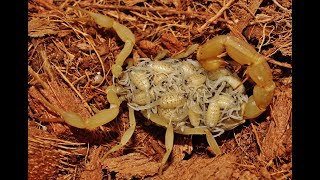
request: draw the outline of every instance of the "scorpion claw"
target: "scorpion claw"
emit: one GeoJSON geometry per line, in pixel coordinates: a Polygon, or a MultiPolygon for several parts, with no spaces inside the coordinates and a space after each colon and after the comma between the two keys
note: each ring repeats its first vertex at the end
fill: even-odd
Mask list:
{"type": "Polygon", "coordinates": [[[228,63],[221,58],[216,58],[212,59],[208,59],[203,61],[198,62],[202,65],[202,67],[208,71],[213,71],[218,69],[227,65],[228,63]]]}
{"type": "Polygon", "coordinates": [[[247,103],[246,104],[244,112],[244,119],[250,119],[258,117],[261,113],[262,113],[267,109],[262,109],[258,108],[258,107],[255,101],[254,100],[253,96],[250,96],[247,103]]]}
{"type": "Polygon", "coordinates": [[[112,72],[115,77],[119,77],[121,75],[122,71],[122,66],[127,57],[129,56],[132,50],[135,43],[135,37],[131,30],[127,27],[119,23],[112,18],[105,15],[100,14],[91,12],[77,7],[73,7],[73,8],[81,11],[86,13],[91,16],[96,23],[101,26],[108,29],[112,27],[121,40],[125,43],[124,47],[121,51],[116,58],[115,63],[112,68],[112,72]]]}
{"type": "Polygon", "coordinates": [[[257,52],[255,50],[252,46],[237,38],[233,36],[225,35],[221,35],[213,38],[206,42],[204,45],[200,46],[197,52],[197,58],[203,68],[209,71],[217,70],[220,66],[224,66],[221,59],[221,58],[216,57],[226,51],[230,57],[239,63],[248,65],[247,72],[249,76],[256,84],[254,88],[253,96],[249,97],[248,102],[244,111],[244,118],[247,119],[255,118],[265,111],[267,107],[271,102],[274,94],[275,85],[270,67],[263,56],[257,52]]]}
{"type": "MultiPolygon", "coordinates": [[[[59,114],[62,118],[63,122],[64,122],[74,127],[80,128],[81,129],[85,129],[92,130],[100,126],[108,123],[117,117],[117,116],[119,112],[119,106],[121,102],[115,93],[115,91],[111,91],[109,90],[108,97],[109,102],[114,103],[112,104],[111,104],[109,109],[105,109],[100,111],[96,114],[87,119],[83,119],[81,116],[74,112],[69,112],[55,106],[48,101],[40,94],[39,99],[42,103],[59,114]]],[[[113,89],[114,87],[113,86],[109,88],[109,89],[113,89]]]]}

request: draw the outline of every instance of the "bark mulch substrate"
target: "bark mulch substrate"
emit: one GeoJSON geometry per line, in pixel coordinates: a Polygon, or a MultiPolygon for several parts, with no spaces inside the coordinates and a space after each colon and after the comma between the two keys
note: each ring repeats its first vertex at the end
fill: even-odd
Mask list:
{"type": "MultiPolygon", "coordinates": [[[[28,169],[29,179],[184,179],[292,179],[292,65],[292,0],[221,0],[205,1],[157,0],[153,1],[139,0],[130,0],[126,1],[110,0],[105,1],[91,0],[76,1],[72,0],[28,0],[28,64],[32,69],[28,81],[28,118],[28,169]],[[197,43],[202,44],[209,39],[220,34],[228,34],[236,36],[248,42],[266,57],[272,70],[277,87],[272,103],[261,116],[221,135],[217,140],[223,152],[220,156],[216,157],[211,153],[204,136],[188,136],[176,135],[172,154],[161,178],[157,173],[159,163],[165,151],[164,140],[165,130],[146,121],[137,113],[137,128],[128,144],[120,150],[110,155],[103,163],[99,157],[118,142],[128,126],[128,108],[123,104],[119,115],[115,120],[93,131],[81,130],[59,122],[59,115],[39,102],[39,92],[46,97],[51,103],[65,110],[77,112],[84,118],[91,116],[95,111],[109,107],[104,89],[113,82],[110,68],[124,44],[114,31],[104,29],[95,24],[89,16],[70,7],[76,6],[113,17],[133,31],[136,38],[136,43],[130,56],[135,61],[142,57],[155,57],[162,49],[168,49],[170,57],[182,51],[191,44],[197,43]],[[101,83],[95,83],[94,77],[99,74],[106,79],[101,83]],[[41,88],[42,84],[48,84],[46,89],[41,88]]],[[[239,72],[239,76],[243,77],[244,68],[235,63],[231,63],[230,67],[239,72]]],[[[250,95],[253,85],[249,80],[245,84],[250,95]]],[[[189,57],[196,59],[194,54],[189,57]]]]}

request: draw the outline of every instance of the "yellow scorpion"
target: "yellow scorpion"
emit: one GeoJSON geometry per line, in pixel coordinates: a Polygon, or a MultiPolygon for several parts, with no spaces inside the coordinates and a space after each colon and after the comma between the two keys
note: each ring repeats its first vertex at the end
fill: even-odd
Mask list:
{"type": "MultiPolygon", "coordinates": [[[[275,88],[275,84],[273,78],[271,70],[263,55],[259,54],[252,46],[234,36],[224,35],[220,35],[208,40],[205,44],[198,46],[193,46],[193,48],[197,47],[197,59],[200,64],[206,71],[211,72],[218,70],[225,65],[225,61],[217,56],[225,52],[233,59],[240,64],[248,66],[246,71],[249,76],[256,84],[253,90],[253,94],[248,99],[247,103],[244,104],[243,114],[243,119],[250,119],[255,118],[265,111],[272,100],[275,88]]],[[[110,108],[102,110],[93,116],[87,119],[83,119],[77,114],[73,112],[67,112],[60,108],[54,106],[43,97],[41,97],[40,101],[59,114],[65,123],[78,128],[92,130],[109,122],[116,118],[119,112],[120,103],[125,100],[122,96],[118,97],[119,89],[116,85],[112,85],[107,88],[107,98],[110,104],[110,108]]],[[[196,127],[200,124],[194,120],[196,115],[189,111],[189,118],[192,119],[191,123],[194,127],[186,127],[182,130],[174,129],[172,122],[166,120],[161,116],[156,113],[148,113],[144,109],[140,112],[147,118],[156,124],[166,128],[165,141],[166,152],[161,162],[159,171],[160,175],[171,153],[174,139],[174,132],[186,135],[206,135],[208,144],[216,155],[221,154],[218,144],[207,127],[196,127]]],[[[86,13],[91,16],[96,23],[101,26],[107,28],[112,28],[125,44],[123,48],[116,58],[115,64],[112,67],[112,73],[117,78],[121,76],[124,62],[131,52],[135,43],[135,38],[130,29],[107,16],[78,8],[76,9],[86,13]]],[[[130,127],[125,132],[119,144],[108,151],[103,158],[110,153],[118,150],[124,146],[130,139],[135,129],[136,123],[133,108],[129,106],[129,115],[130,127]]],[[[206,77],[200,76],[193,77],[200,79],[193,82],[203,82],[206,77]]],[[[141,89],[148,89],[147,84],[141,84],[141,89]]],[[[230,130],[236,126],[231,126],[230,130]]],[[[178,103],[183,100],[180,98],[178,103]]]]}

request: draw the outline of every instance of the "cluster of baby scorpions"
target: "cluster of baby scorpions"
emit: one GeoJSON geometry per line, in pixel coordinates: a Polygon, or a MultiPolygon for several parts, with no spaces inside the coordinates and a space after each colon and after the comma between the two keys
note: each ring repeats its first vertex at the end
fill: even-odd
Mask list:
{"type": "Polygon", "coordinates": [[[243,123],[248,119],[256,118],[265,111],[272,100],[275,87],[271,70],[264,57],[260,54],[250,45],[234,36],[224,35],[215,36],[202,45],[193,45],[190,51],[197,51],[197,61],[186,59],[190,52],[175,57],[162,60],[141,59],[140,63],[135,66],[128,66],[124,72],[122,66],[134,47],[135,38],[130,29],[107,16],[82,9],[74,8],[88,14],[99,25],[108,29],[112,28],[125,43],[124,47],[118,55],[111,69],[114,77],[114,84],[106,88],[107,99],[110,104],[110,108],[102,110],[88,119],[84,119],[74,112],[67,112],[58,107],[54,106],[43,97],[40,97],[41,102],[59,114],[65,123],[78,128],[92,130],[109,122],[116,118],[119,113],[120,104],[124,101],[128,103],[130,127],[125,132],[119,144],[108,151],[103,158],[107,155],[122,148],[129,140],[134,132],[136,124],[134,111],[140,111],[144,117],[156,124],[166,128],[165,141],[166,152],[160,164],[159,173],[161,174],[172,150],[174,139],[174,133],[189,135],[206,135],[207,142],[216,155],[222,154],[214,137],[243,123]],[[245,88],[239,78],[224,67],[226,63],[223,59],[217,57],[225,51],[231,58],[242,65],[247,65],[246,73],[256,84],[250,97],[245,94],[245,88]]]}

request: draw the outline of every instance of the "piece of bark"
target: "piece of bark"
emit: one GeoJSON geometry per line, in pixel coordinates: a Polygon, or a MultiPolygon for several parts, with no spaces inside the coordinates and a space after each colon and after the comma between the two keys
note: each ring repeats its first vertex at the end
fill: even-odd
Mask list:
{"type": "MultiPolygon", "coordinates": [[[[48,83],[50,87],[51,90],[49,91],[42,89],[40,90],[43,96],[45,96],[49,102],[58,107],[66,111],[69,111],[78,113],[82,118],[86,118],[90,117],[90,113],[89,112],[84,106],[84,105],[79,98],[77,98],[71,90],[58,83],[57,81],[52,81],[48,83]]],[[[46,107],[39,101],[38,100],[40,95],[38,91],[31,87],[28,91],[29,98],[28,99],[30,104],[30,108],[36,112],[43,115],[42,118],[51,118],[58,117],[56,112],[52,112],[52,110],[46,107]],[[45,113],[43,112],[46,111],[45,113]]]]}
{"type": "Polygon", "coordinates": [[[139,153],[131,153],[126,155],[118,157],[112,158],[107,158],[103,163],[102,161],[103,168],[117,173],[116,177],[120,179],[131,179],[132,177],[139,178],[143,178],[147,176],[151,176],[157,174],[160,163],[157,162],[139,153]]]}
{"type": "Polygon", "coordinates": [[[184,48],[185,44],[177,39],[173,34],[169,33],[164,33],[163,35],[162,33],[161,39],[161,43],[163,43],[166,48],[172,53],[177,53],[183,50],[184,50],[184,48]]]}
{"type": "Polygon", "coordinates": [[[92,152],[89,156],[89,162],[85,164],[85,169],[81,172],[80,179],[86,180],[88,179],[95,180],[99,180],[103,179],[103,176],[102,165],[100,161],[100,157],[99,157],[102,150],[103,149],[102,146],[97,147],[99,148],[94,148],[92,152]]]}
{"type": "Polygon", "coordinates": [[[268,131],[262,143],[262,156],[265,157],[266,161],[269,161],[273,159],[277,156],[281,156],[292,151],[291,146],[292,148],[292,129],[290,124],[290,120],[292,113],[292,95],[290,89],[286,90],[288,91],[283,91],[277,94],[274,102],[272,108],[271,113],[273,121],[271,121],[268,131]]]}
{"type": "Polygon", "coordinates": [[[63,154],[58,151],[52,146],[49,144],[42,143],[34,140],[34,136],[39,136],[49,138],[56,138],[55,136],[50,134],[49,132],[41,130],[32,125],[28,125],[28,178],[31,179],[44,179],[56,177],[59,171],[59,159],[63,157],[63,154]]]}
{"type": "Polygon", "coordinates": [[[86,154],[87,147],[82,143],[76,143],[64,140],[59,139],[56,135],[52,134],[45,130],[39,129],[34,122],[28,122],[28,178],[37,180],[48,179],[58,179],[59,177],[63,179],[62,174],[68,175],[72,175],[76,173],[74,166],[80,164],[79,160],[86,154]]]}
{"type": "Polygon", "coordinates": [[[235,163],[237,158],[234,154],[229,153],[224,155],[213,158],[206,157],[194,155],[188,160],[182,161],[172,164],[166,169],[165,169],[162,177],[158,176],[153,177],[149,179],[156,180],[160,180],[161,178],[166,179],[173,179],[177,180],[194,179],[231,179],[234,169],[236,169],[235,163]]]}
{"type": "MultiPolygon", "coordinates": [[[[235,36],[240,37],[243,39],[245,39],[242,34],[243,30],[247,27],[250,21],[250,20],[254,18],[249,12],[241,8],[243,10],[244,14],[240,14],[242,15],[238,18],[239,20],[235,25],[230,27],[231,32],[228,34],[235,36]]],[[[256,12],[259,8],[263,0],[252,0],[254,1],[249,1],[251,2],[247,5],[244,6],[248,6],[248,8],[252,13],[256,13],[256,12]]]]}

